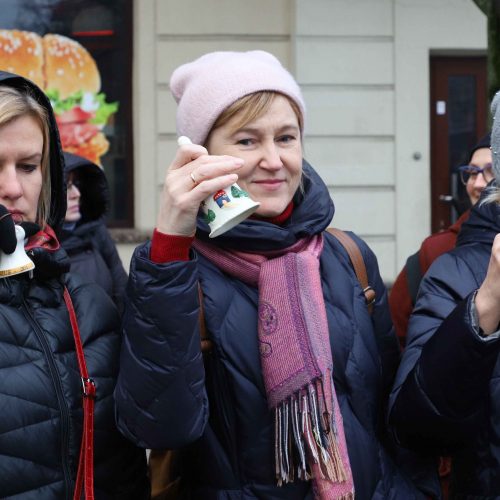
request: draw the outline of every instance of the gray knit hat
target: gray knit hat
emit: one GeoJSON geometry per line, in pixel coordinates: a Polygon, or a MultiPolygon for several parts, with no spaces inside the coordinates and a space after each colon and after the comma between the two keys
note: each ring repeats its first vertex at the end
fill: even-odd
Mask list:
{"type": "Polygon", "coordinates": [[[492,155],[493,169],[496,181],[500,186],[500,91],[495,94],[495,95],[491,105],[491,110],[493,121],[491,136],[491,145],[492,155]]]}

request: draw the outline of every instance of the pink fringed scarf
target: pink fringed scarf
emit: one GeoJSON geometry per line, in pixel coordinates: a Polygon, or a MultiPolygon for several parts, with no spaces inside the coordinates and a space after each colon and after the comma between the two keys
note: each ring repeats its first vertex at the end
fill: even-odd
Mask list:
{"type": "Polygon", "coordinates": [[[283,251],[254,254],[224,250],[195,239],[194,246],[197,251],[216,265],[224,272],[259,288],[258,329],[262,370],[266,389],[268,404],[275,414],[275,456],[277,484],[293,482],[296,476],[303,480],[312,479],[315,498],[322,500],[354,500],[354,488],[345,439],[342,418],[338,405],[332,375],[333,365],[330,347],[329,333],[319,271],[319,259],[323,246],[322,235],[304,239],[283,251]]]}

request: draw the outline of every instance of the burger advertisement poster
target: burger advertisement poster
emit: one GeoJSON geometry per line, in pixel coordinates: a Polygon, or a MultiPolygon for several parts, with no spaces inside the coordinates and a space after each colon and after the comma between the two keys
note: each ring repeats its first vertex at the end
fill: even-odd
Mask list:
{"type": "Polygon", "coordinates": [[[134,166],[133,67],[134,19],[133,0],[0,0],[0,69],[26,77],[38,85],[50,98],[55,113],[63,149],[86,158],[103,168],[108,182],[109,200],[106,222],[112,228],[134,228],[134,166]]]}
{"type": "Polygon", "coordinates": [[[0,69],[21,75],[31,80],[41,87],[50,99],[55,113],[63,149],[67,151],[87,158],[96,164],[101,165],[101,157],[107,153],[110,144],[103,130],[118,110],[119,102],[108,102],[105,95],[101,90],[101,76],[94,58],[79,42],[66,36],[50,33],[42,36],[34,32],[21,30],[0,29],[0,69]]]}

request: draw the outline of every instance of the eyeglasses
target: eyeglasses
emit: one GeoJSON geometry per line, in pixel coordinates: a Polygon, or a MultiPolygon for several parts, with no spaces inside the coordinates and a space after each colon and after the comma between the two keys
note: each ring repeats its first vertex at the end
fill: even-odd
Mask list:
{"type": "Polygon", "coordinates": [[[471,178],[474,183],[480,173],[482,175],[485,182],[488,183],[493,180],[494,176],[491,162],[482,168],[472,165],[466,165],[458,167],[459,172],[462,183],[466,185],[471,178]]]}

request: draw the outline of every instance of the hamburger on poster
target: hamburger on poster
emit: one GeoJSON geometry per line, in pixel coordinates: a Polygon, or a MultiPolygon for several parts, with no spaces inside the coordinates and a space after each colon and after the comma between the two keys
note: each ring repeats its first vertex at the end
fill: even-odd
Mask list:
{"type": "Polygon", "coordinates": [[[101,86],[100,74],[94,59],[84,47],[73,39],[58,34],[47,34],[42,37],[33,32],[14,30],[0,30],[0,69],[18,74],[30,79],[42,88],[51,100],[56,116],[63,149],[85,157],[96,164],[100,164],[100,157],[108,151],[109,143],[102,131],[109,119],[118,109],[118,103],[106,103],[104,93],[99,93],[101,86]]]}

